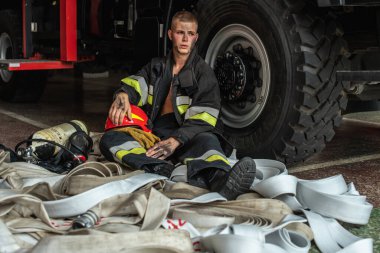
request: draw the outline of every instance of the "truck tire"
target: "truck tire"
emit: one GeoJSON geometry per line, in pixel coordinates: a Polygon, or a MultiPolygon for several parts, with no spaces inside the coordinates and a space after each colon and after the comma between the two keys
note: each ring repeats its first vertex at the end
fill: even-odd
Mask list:
{"type": "MultiPolygon", "coordinates": [[[[0,95],[1,99],[12,102],[34,102],[39,100],[44,90],[47,79],[47,71],[14,71],[16,72],[0,69],[0,95]]],[[[22,39],[21,26],[18,17],[14,11],[10,10],[2,10],[0,13],[0,59],[13,59],[22,58],[21,37],[22,39]]]]}
{"type": "Polygon", "coordinates": [[[336,70],[345,67],[348,62],[342,54],[346,49],[346,44],[342,37],[343,33],[331,16],[320,17],[314,13],[312,3],[305,5],[306,1],[270,0],[199,0],[196,9],[199,22],[199,35],[198,47],[200,53],[214,70],[219,81],[222,97],[222,117],[225,127],[225,135],[237,148],[238,157],[249,156],[256,158],[272,158],[291,164],[301,161],[322,150],[335,134],[334,130],[341,122],[341,113],[347,105],[347,98],[343,90],[342,83],[337,81],[335,77],[336,70]]]}

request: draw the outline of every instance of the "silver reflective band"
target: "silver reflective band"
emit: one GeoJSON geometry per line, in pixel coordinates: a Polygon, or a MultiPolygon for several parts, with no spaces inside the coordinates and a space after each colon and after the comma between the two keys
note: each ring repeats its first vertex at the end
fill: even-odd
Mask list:
{"type": "Polygon", "coordinates": [[[225,162],[228,163],[228,161],[225,155],[222,153],[215,150],[209,150],[202,155],[198,157],[194,158],[186,158],[184,161],[185,164],[190,161],[195,160],[199,160],[210,161],[207,159],[213,156],[215,156],[218,158],[215,160],[220,160],[225,162]]]}
{"type": "Polygon", "coordinates": [[[154,89],[155,88],[151,85],[149,85],[148,95],[149,93],[149,95],[153,95],[154,89]]]}
{"type": "Polygon", "coordinates": [[[130,150],[134,148],[141,148],[142,146],[136,141],[129,141],[127,142],[126,142],[120,145],[111,147],[110,150],[113,153],[115,153],[121,150],[130,150]]]}
{"type": "Polygon", "coordinates": [[[142,146],[136,141],[129,141],[120,145],[111,147],[110,150],[115,160],[120,160],[116,157],[116,153],[121,150],[125,150],[128,151],[135,148],[141,148],[142,146]]]}
{"type": "Polygon", "coordinates": [[[141,97],[142,105],[145,105],[147,103],[148,93],[148,86],[144,78],[140,76],[133,75],[128,77],[137,80],[140,86],[141,94],[140,93],[141,97]]]}
{"type": "Polygon", "coordinates": [[[191,106],[187,111],[185,115],[185,119],[188,119],[195,115],[205,112],[209,114],[215,118],[218,118],[219,114],[219,110],[216,109],[211,107],[195,106],[191,106]]]}
{"type": "Polygon", "coordinates": [[[192,100],[191,99],[189,96],[179,96],[177,97],[176,98],[176,102],[178,106],[181,105],[190,105],[192,100]]]}
{"type": "Polygon", "coordinates": [[[171,174],[170,179],[171,180],[175,182],[188,182],[187,177],[187,167],[184,163],[183,165],[178,166],[173,170],[171,174]]]}

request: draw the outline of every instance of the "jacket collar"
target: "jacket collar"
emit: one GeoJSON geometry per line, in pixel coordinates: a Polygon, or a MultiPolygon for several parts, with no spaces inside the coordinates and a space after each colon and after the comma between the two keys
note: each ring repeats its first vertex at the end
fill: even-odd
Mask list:
{"type": "MultiPolygon", "coordinates": [[[[182,89],[183,88],[188,88],[193,86],[194,85],[193,78],[193,72],[192,70],[194,59],[197,54],[197,49],[198,48],[194,47],[189,56],[184,66],[178,74],[178,82],[182,89]]],[[[169,55],[168,53],[167,64],[166,64],[169,68],[171,74],[172,72],[173,64],[174,64],[172,51],[170,51],[169,55]]]]}

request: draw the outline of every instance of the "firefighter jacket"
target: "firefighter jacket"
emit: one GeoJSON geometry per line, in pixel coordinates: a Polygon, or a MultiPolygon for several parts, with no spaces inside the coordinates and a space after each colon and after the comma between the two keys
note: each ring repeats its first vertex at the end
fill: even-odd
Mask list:
{"type": "Polygon", "coordinates": [[[142,107],[149,117],[152,123],[160,114],[160,112],[172,84],[172,95],[171,99],[176,120],[180,127],[172,136],[179,140],[183,145],[199,133],[204,132],[220,132],[218,120],[221,106],[220,93],[217,80],[212,69],[197,53],[195,48],[191,53],[185,65],[177,75],[172,76],[173,62],[172,52],[165,58],[155,58],[140,70],[136,75],[128,76],[122,80],[122,88],[116,92],[124,91],[129,95],[130,103],[142,107]]]}

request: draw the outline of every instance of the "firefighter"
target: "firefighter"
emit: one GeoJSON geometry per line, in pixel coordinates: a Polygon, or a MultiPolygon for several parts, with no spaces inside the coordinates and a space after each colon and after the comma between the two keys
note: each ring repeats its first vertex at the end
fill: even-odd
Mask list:
{"type": "Polygon", "coordinates": [[[153,133],[162,139],[149,148],[142,145],[130,133],[121,131],[109,131],[104,134],[100,142],[100,148],[104,156],[109,160],[115,161],[136,169],[141,169],[147,172],[160,174],[169,177],[174,168],[174,164],[180,162],[187,165],[187,177],[190,184],[216,191],[228,199],[234,199],[239,195],[248,191],[254,179],[256,168],[253,159],[247,157],[243,158],[231,168],[226,156],[231,154],[232,148],[222,137],[219,130],[221,123],[218,119],[220,115],[221,102],[220,93],[217,80],[212,69],[197,53],[195,46],[198,36],[197,30],[198,24],[194,15],[190,12],[180,11],[175,14],[172,20],[171,27],[168,31],[168,36],[172,43],[172,49],[168,56],[163,58],[154,58],[135,75],[130,76],[122,80],[121,88],[116,91],[113,102],[109,111],[109,117],[114,124],[122,125],[125,117],[132,119],[132,105],[136,105],[144,109],[153,125],[153,133]]]}

